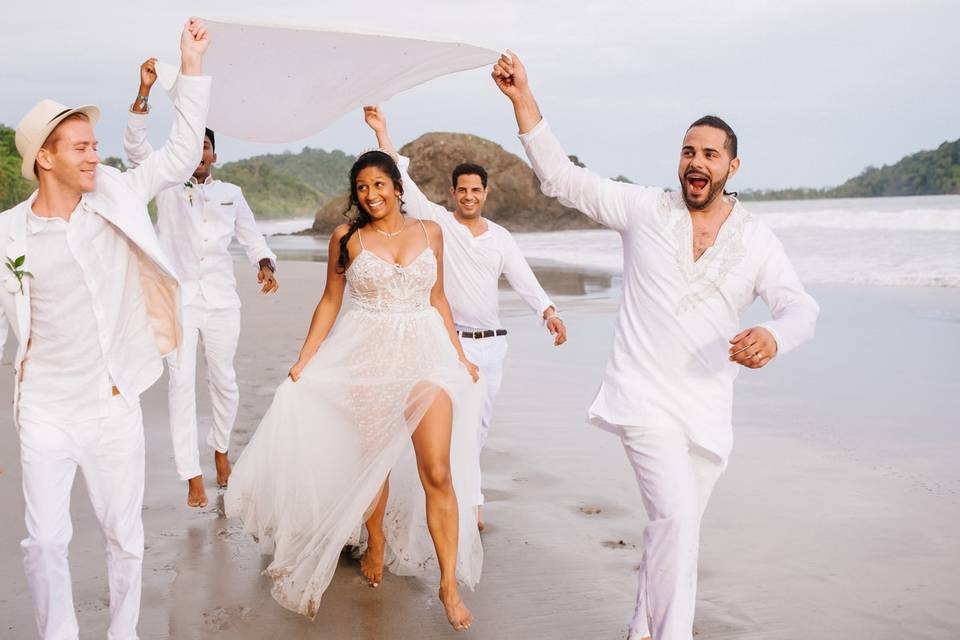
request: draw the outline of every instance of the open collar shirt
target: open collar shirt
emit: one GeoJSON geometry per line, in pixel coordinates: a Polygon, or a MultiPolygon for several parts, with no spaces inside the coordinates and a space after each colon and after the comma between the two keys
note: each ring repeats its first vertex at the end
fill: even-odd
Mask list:
{"type": "Polygon", "coordinates": [[[486,220],[487,230],[477,237],[446,208],[430,201],[420,190],[408,174],[409,159],[401,155],[399,163],[403,178],[405,211],[413,217],[436,222],[442,228],[444,239],[444,290],[450,304],[454,322],[460,329],[483,330],[500,328],[498,283],[501,275],[505,277],[512,288],[540,318],[546,309],[554,305],[539,283],[516,242],[507,229],[492,221],[486,220]]]}
{"type": "Polygon", "coordinates": [[[124,287],[138,279],[137,258],[125,236],[88,206],[85,195],[68,220],[57,217],[44,217],[28,212],[26,237],[27,255],[31,256],[31,341],[20,391],[20,412],[26,419],[54,421],[81,421],[108,417],[114,377],[123,378],[123,352],[115,348],[114,343],[125,342],[125,348],[152,353],[156,348],[141,297],[124,295],[124,287]],[[119,317],[108,312],[114,308],[124,308],[119,317]]]}
{"type": "MultiPolygon", "coordinates": [[[[230,244],[235,237],[253,266],[267,258],[275,269],[277,257],[269,248],[263,235],[259,232],[252,212],[239,186],[208,177],[202,184],[192,177],[185,184],[172,187],[157,195],[157,228],[161,246],[173,263],[181,282],[183,304],[200,306],[212,309],[241,307],[240,299],[237,293],[233,259],[229,251],[230,244]]],[[[132,164],[137,164],[152,151],[146,136],[146,114],[130,113],[124,140],[125,150],[132,164]]]]}
{"type": "Polygon", "coordinates": [[[759,296],[769,307],[772,319],[762,324],[775,337],[779,357],[812,337],[820,308],[803,287],[779,240],[770,229],[737,201],[713,244],[697,262],[692,257],[692,221],[681,194],[608,180],[572,164],[545,120],[519,138],[545,193],[621,234],[623,246],[623,296],[617,316],[612,349],[599,390],[588,412],[591,422],[615,431],[622,426],[680,425],[694,442],[725,460],[732,447],[733,382],[741,366],[728,359],[729,340],[742,330],[740,316],[759,296]]]}

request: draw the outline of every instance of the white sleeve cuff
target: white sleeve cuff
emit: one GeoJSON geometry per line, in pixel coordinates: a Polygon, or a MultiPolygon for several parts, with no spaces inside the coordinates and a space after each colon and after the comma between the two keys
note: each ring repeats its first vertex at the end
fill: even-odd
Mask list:
{"type": "Polygon", "coordinates": [[[549,131],[550,127],[545,118],[543,118],[529,131],[518,135],[521,142],[525,145],[529,143],[544,131],[544,130],[549,131]]]}

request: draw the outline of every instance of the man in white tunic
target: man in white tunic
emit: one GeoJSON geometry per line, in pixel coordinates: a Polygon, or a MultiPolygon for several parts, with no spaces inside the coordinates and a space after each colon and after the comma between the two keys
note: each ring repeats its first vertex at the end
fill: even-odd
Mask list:
{"type": "Polygon", "coordinates": [[[201,155],[203,130],[209,102],[210,80],[199,76],[208,41],[203,21],[190,19],[181,38],[182,61],[175,122],[168,142],[136,169],[122,173],[99,163],[93,126],[100,114],[96,107],[68,108],[51,100],[40,101],[17,126],[16,141],[25,178],[39,182],[39,188],[28,200],[0,215],[0,250],[11,261],[0,304],[18,340],[13,414],[19,430],[27,536],[21,543],[38,629],[44,639],[78,638],[68,561],[68,545],[71,538],[70,495],[77,467],[81,470],[106,543],[110,621],[107,637],[112,640],[134,640],[139,613],[144,538],[141,514],[144,485],[144,436],[139,397],[162,373],[161,355],[176,348],[180,336],[175,269],[164,258],[145,206],[161,190],[186,180],[201,155]]]}
{"type": "Polygon", "coordinates": [[[735,133],[720,119],[710,115],[692,124],[684,137],[679,162],[680,193],[626,184],[602,178],[574,165],[564,152],[534,101],[523,65],[515,55],[505,54],[492,69],[495,83],[512,102],[524,148],[546,194],[620,233],[623,244],[623,297],[617,317],[613,348],[597,395],[589,410],[590,421],[619,435],[636,474],[649,522],[645,532],[636,611],[630,627],[630,639],[689,640],[692,636],[696,590],[700,522],[711,491],[724,468],[732,445],[732,386],[740,365],[756,369],[812,338],[819,309],[800,282],[779,241],[761,221],[751,216],[735,198],[725,195],[724,186],[739,166],[735,133]],[[773,320],[741,332],[740,315],[759,295],[769,307],[773,320]]]}
{"type": "MultiPolygon", "coordinates": [[[[228,456],[230,437],[238,413],[239,395],[234,363],[241,327],[240,301],[236,288],[233,260],[228,248],[234,237],[243,248],[250,263],[258,267],[257,277],[264,294],[277,291],[276,257],[257,228],[253,214],[238,186],[212,178],[212,167],[217,161],[214,132],[206,128],[202,157],[189,180],[160,193],[156,196],[158,231],[161,246],[170,258],[180,278],[182,290],[183,345],[167,358],[169,376],[168,405],[176,468],[180,478],[188,483],[187,504],[194,507],[205,507],[207,502],[200,463],[196,398],[197,358],[198,343],[202,340],[207,367],[208,382],[213,419],[206,442],[213,449],[218,486],[227,485],[230,472],[228,456]]],[[[141,66],[140,90],[124,136],[125,151],[132,165],[137,166],[153,152],[145,134],[149,95],[156,78],[156,59],[150,59],[141,66]]]]}
{"type": "MultiPolygon", "coordinates": [[[[409,159],[399,155],[389,136],[385,116],[377,106],[364,108],[365,121],[375,131],[379,147],[398,159],[404,187],[403,200],[405,212],[415,218],[436,221],[443,230],[445,243],[444,264],[445,288],[455,323],[468,358],[479,367],[483,396],[480,448],[484,446],[491,426],[494,402],[502,382],[503,364],[507,351],[507,333],[500,323],[498,284],[501,274],[544,323],[558,347],[566,341],[566,328],[553,303],[542,288],[509,231],[500,225],[481,216],[488,195],[487,174],[483,167],[473,164],[460,164],[453,171],[450,193],[456,205],[453,212],[430,201],[408,175],[409,159]]],[[[478,508],[478,525],[483,528],[478,508]]]]}

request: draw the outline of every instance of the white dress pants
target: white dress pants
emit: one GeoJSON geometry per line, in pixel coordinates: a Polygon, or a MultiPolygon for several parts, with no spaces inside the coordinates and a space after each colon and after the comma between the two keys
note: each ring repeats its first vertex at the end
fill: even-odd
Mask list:
{"type": "Polygon", "coordinates": [[[477,365],[480,371],[480,383],[482,387],[482,409],[480,437],[480,450],[484,446],[487,439],[492,421],[495,398],[501,387],[503,371],[503,363],[507,354],[508,346],[506,335],[479,339],[461,338],[461,342],[465,354],[470,361],[477,365]]]}
{"type": "Polygon", "coordinates": [[[643,557],[640,569],[636,611],[630,626],[629,640],[637,640],[649,636],[656,640],[692,640],[696,597],[700,523],[710,495],[726,465],[691,443],[681,429],[672,427],[621,426],[621,438],[628,458],[634,468],[649,521],[643,536],[643,557]]]}
{"type": "Polygon", "coordinates": [[[27,536],[21,543],[27,580],[34,604],[35,617],[40,635],[44,640],[76,640],[79,632],[74,607],[68,558],[68,545],[72,536],[70,509],[71,491],[77,467],[82,471],[92,505],[105,540],[108,577],[110,622],[107,636],[109,640],[135,640],[139,615],[144,537],[141,513],[144,487],[144,435],[140,406],[129,407],[120,395],[110,399],[110,415],[104,419],[75,422],[52,422],[21,419],[20,437],[23,487],[27,536]]]}
{"type": "MultiPolygon", "coordinates": [[[[482,451],[488,436],[492,421],[495,398],[501,387],[503,371],[503,363],[507,353],[508,345],[506,336],[495,336],[481,339],[461,338],[461,343],[468,360],[474,363],[479,369],[482,402],[481,407],[481,428],[479,434],[479,443],[478,454],[482,451]]],[[[483,504],[483,497],[481,493],[478,504],[483,504]]]]}
{"type": "Polygon", "coordinates": [[[183,310],[183,340],[179,349],[167,356],[169,377],[168,400],[171,433],[177,473],[183,481],[201,475],[198,439],[198,426],[196,392],[198,343],[202,342],[207,368],[209,390],[213,415],[213,423],[206,442],[218,452],[224,453],[228,451],[231,432],[236,419],[239,402],[239,393],[234,366],[234,359],[240,335],[240,308],[209,309],[198,305],[186,305],[183,310]]]}

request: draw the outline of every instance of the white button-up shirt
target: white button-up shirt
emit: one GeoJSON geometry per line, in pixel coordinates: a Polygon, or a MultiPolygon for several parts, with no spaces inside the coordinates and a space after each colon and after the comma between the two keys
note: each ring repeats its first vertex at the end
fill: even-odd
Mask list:
{"type": "MultiPolygon", "coordinates": [[[[102,314],[97,319],[98,338],[110,379],[130,406],[138,401],[138,396],[163,374],[162,356],[176,348],[180,339],[178,308],[179,287],[174,270],[161,249],[147,212],[147,203],[163,190],[181,183],[189,177],[200,159],[211,86],[210,77],[182,76],[177,81],[178,91],[174,97],[175,119],[167,142],[135,169],[124,172],[101,164],[97,169],[97,189],[81,197],[85,209],[77,214],[89,221],[74,244],[73,256],[84,272],[84,281],[102,314]]],[[[23,405],[22,384],[32,385],[31,371],[45,366],[32,348],[32,278],[26,277],[22,288],[16,291],[0,290],[0,316],[10,320],[18,345],[15,359],[14,410],[15,419],[23,405]]],[[[39,257],[27,248],[27,226],[37,193],[0,215],[0,253],[11,259],[24,257],[23,269],[35,273],[34,260],[39,257]]],[[[59,364],[65,361],[59,353],[47,353],[59,364]]]]}
{"type": "MultiPolygon", "coordinates": [[[[180,279],[182,290],[182,304],[202,306],[206,308],[239,308],[241,303],[236,288],[233,260],[229,252],[229,246],[234,237],[244,249],[250,263],[256,265],[261,259],[269,259],[272,266],[276,268],[276,257],[257,228],[253,213],[238,186],[208,177],[202,185],[191,177],[188,183],[167,189],[156,196],[158,234],[162,248],[170,258],[180,279]]],[[[146,139],[146,114],[130,113],[124,141],[125,151],[132,164],[136,165],[152,151],[146,139]]]]}
{"type": "Polygon", "coordinates": [[[412,217],[436,222],[442,227],[444,241],[444,287],[455,324],[462,329],[484,330],[500,328],[498,281],[503,274],[513,289],[542,320],[542,315],[553,303],[541,286],[509,231],[495,222],[486,219],[487,231],[475,237],[469,228],[457,221],[453,213],[442,206],[431,202],[420,190],[408,174],[409,159],[400,155],[399,162],[404,188],[404,209],[412,217]]]}
{"type": "Polygon", "coordinates": [[[23,417],[34,420],[77,421],[107,417],[113,374],[120,374],[122,364],[113,343],[119,339],[136,341],[143,350],[156,350],[141,296],[137,297],[124,318],[111,318],[106,310],[113,307],[109,299],[122,291],[124,282],[136,282],[138,275],[137,259],[123,234],[88,207],[84,196],[69,220],[28,214],[26,240],[31,272],[31,339],[20,390],[20,412],[23,417]]]}
{"type": "Polygon", "coordinates": [[[616,322],[613,348],[597,395],[589,411],[590,420],[602,427],[679,425],[693,442],[725,459],[732,446],[732,408],[733,382],[741,366],[728,359],[729,340],[741,331],[740,316],[759,295],[769,307],[773,320],[762,325],[774,335],[780,356],[812,337],[820,308],[804,289],[780,243],[769,228],[737,202],[710,249],[696,262],[692,256],[692,221],[681,195],[657,188],[636,186],[605,179],[572,164],[546,122],[542,120],[535,128],[519,137],[546,194],[620,233],[623,244],[623,296],[616,322]]]}

